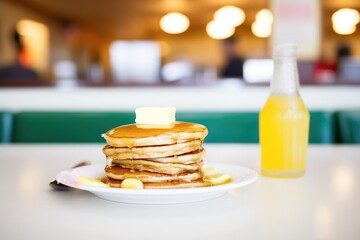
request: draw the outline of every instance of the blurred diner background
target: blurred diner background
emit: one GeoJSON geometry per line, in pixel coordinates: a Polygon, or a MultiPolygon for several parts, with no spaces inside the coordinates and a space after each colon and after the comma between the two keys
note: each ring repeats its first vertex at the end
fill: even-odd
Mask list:
{"type": "MultiPolygon", "coordinates": [[[[0,0],[0,187],[2,191],[0,209],[0,239],[118,239],[217,239],[308,239],[325,240],[360,239],[360,0],[0,0]],[[207,127],[209,133],[204,140],[205,166],[219,173],[216,181],[231,174],[231,184],[207,189],[151,191],[143,192],[102,188],[90,183],[93,177],[103,180],[105,163],[112,162],[101,152],[106,142],[102,134],[118,126],[135,123],[135,108],[155,106],[176,106],[176,120],[201,124],[207,127]],[[272,49],[278,43],[294,43],[297,47],[297,58],[301,97],[310,115],[306,176],[298,179],[273,179],[260,176],[253,185],[245,186],[253,180],[251,169],[260,174],[259,114],[268,98],[273,71],[272,49]],[[64,181],[82,189],[88,189],[100,197],[112,201],[103,201],[84,191],[61,192],[50,190],[57,173],[85,160],[93,165],[88,168],[64,171],[64,181]]],[[[162,146],[163,138],[140,139],[137,143],[154,141],[156,146],[136,146],[131,138],[117,139],[127,145],[135,145],[136,150],[106,147],[135,159],[138,153],[149,161],[155,152],[164,155],[160,161],[174,160],[174,165],[158,168],[181,169],[176,152],[181,144],[162,146]]],[[[191,163],[203,150],[178,155],[192,168],[203,163],[191,163]]],[[[297,122],[290,117],[298,114],[288,109],[289,124],[284,124],[284,132],[297,122]]],[[[296,143],[284,145],[284,150],[303,157],[302,151],[292,151],[296,143]]],[[[142,178],[162,179],[163,173],[144,174],[142,178]]],[[[200,141],[183,142],[187,153],[200,141]]],[[[305,133],[291,130],[289,135],[298,141],[305,133]]],[[[187,172],[168,178],[188,179],[187,172]]],[[[270,146],[274,153],[281,152],[280,148],[270,146]]],[[[273,165],[284,166],[276,157],[273,165]]],[[[150,169],[160,165],[148,161],[150,169]]],[[[169,134],[177,143],[182,138],[169,134]]],[[[162,188],[162,183],[153,183],[154,187],[162,188]]],[[[181,132],[181,136],[196,135],[181,132]]]]}
{"type": "MultiPolygon", "coordinates": [[[[90,0],[61,1],[57,0],[0,0],[0,110],[5,117],[3,122],[11,122],[11,127],[3,127],[3,139],[25,141],[21,134],[11,133],[10,128],[20,132],[21,118],[16,115],[28,111],[42,112],[67,111],[133,111],[135,107],[146,105],[175,105],[186,120],[196,120],[190,112],[219,112],[223,113],[246,112],[258,112],[264,104],[269,92],[269,83],[272,76],[272,48],[276,43],[292,42],[298,46],[298,67],[302,96],[310,111],[324,113],[318,120],[320,124],[327,119],[332,132],[326,140],[331,143],[342,142],[340,135],[348,134],[351,139],[358,138],[352,133],[360,130],[350,130],[340,134],[339,111],[355,112],[356,120],[360,122],[360,34],[359,25],[360,0],[256,0],[90,0]]],[[[202,119],[215,119],[222,116],[204,115],[202,119]]],[[[257,114],[247,120],[257,125],[257,114]]],[[[257,126],[254,135],[250,142],[257,142],[257,126]]]]}
{"type": "Polygon", "coordinates": [[[16,79],[16,74],[1,76],[1,85],[57,85],[65,81],[74,85],[150,85],[173,84],[202,84],[213,83],[223,78],[240,77],[248,84],[270,81],[272,68],[271,51],[274,44],[280,42],[292,42],[298,45],[298,55],[300,79],[302,83],[318,84],[339,83],[358,83],[360,79],[360,49],[358,24],[359,20],[360,2],[355,0],[308,0],[304,1],[286,0],[223,0],[198,1],[180,0],[127,0],[121,1],[109,0],[103,1],[97,0],[87,1],[83,0],[67,1],[51,0],[0,0],[0,7],[0,67],[5,68],[17,62],[21,66],[35,70],[37,75],[30,75],[27,80],[16,79]],[[236,56],[242,61],[243,72],[226,74],[225,67],[236,56]],[[14,41],[14,32],[19,33],[20,49],[14,41]],[[231,39],[233,46],[229,47],[224,39],[231,39]]]}

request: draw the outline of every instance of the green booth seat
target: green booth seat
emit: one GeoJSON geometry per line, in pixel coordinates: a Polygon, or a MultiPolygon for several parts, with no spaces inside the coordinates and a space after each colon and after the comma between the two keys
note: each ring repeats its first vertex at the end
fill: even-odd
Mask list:
{"type": "MultiPolygon", "coordinates": [[[[204,142],[231,143],[259,143],[259,114],[256,112],[246,112],[202,113],[181,113],[177,113],[177,120],[182,121],[196,122],[204,125],[208,128],[209,133],[204,142]]],[[[316,144],[330,144],[335,142],[335,120],[333,112],[314,111],[310,113],[309,143],[316,144]]]]}
{"type": "MultiPolygon", "coordinates": [[[[114,127],[135,122],[135,112],[21,112],[13,115],[12,142],[19,143],[69,143],[104,142],[100,135],[114,127]]],[[[177,121],[193,122],[205,125],[208,129],[209,133],[205,140],[206,143],[259,143],[259,114],[256,112],[177,112],[176,117],[177,121]]],[[[334,117],[332,113],[322,112],[311,112],[311,118],[309,140],[310,143],[333,143],[335,139],[334,134],[334,117]]]]}
{"type": "Polygon", "coordinates": [[[202,124],[208,128],[209,133],[205,140],[206,143],[259,143],[258,117],[260,115],[256,112],[202,112],[190,113],[180,112],[176,113],[176,117],[177,121],[182,121],[193,122],[197,123],[202,124]]]}
{"type": "Polygon", "coordinates": [[[9,143],[11,138],[12,122],[12,114],[8,112],[0,112],[0,143],[9,143]]]}
{"type": "Polygon", "coordinates": [[[135,118],[135,113],[127,112],[24,112],[15,114],[14,113],[13,126],[12,142],[17,143],[81,143],[104,142],[106,141],[100,135],[110,129],[125,124],[133,123],[135,118]]]}
{"type": "MultiPolygon", "coordinates": [[[[101,134],[114,127],[125,124],[134,123],[135,119],[135,113],[131,112],[35,112],[23,112],[14,115],[12,142],[17,143],[53,143],[104,142],[104,138],[101,138],[101,134]]],[[[232,143],[258,143],[258,113],[250,112],[220,113],[191,113],[177,112],[176,117],[177,121],[183,121],[199,123],[205,125],[209,130],[209,135],[206,137],[205,142],[214,142],[221,143],[225,142],[232,143]]]]}
{"type": "Polygon", "coordinates": [[[355,110],[353,111],[341,111],[337,113],[338,117],[339,124],[340,130],[340,140],[342,143],[353,144],[360,144],[360,110],[355,110]]]}
{"type": "Polygon", "coordinates": [[[316,144],[331,144],[336,142],[337,141],[336,136],[336,126],[335,115],[333,112],[319,111],[311,111],[310,114],[310,120],[309,139],[309,143],[316,144]]]}

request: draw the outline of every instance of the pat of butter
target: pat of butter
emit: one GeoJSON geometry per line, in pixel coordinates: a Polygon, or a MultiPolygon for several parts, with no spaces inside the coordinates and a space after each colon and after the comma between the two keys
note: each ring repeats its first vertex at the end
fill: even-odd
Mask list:
{"type": "Polygon", "coordinates": [[[79,176],[78,179],[78,183],[86,185],[105,187],[108,187],[108,185],[104,183],[100,180],[95,178],[84,176],[79,176]]]}
{"type": "Polygon", "coordinates": [[[174,107],[139,107],[141,108],[136,108],[135,113],[136,113],[136,117],[135,121],[138,126],[145,128],[149,127],[150,128],[155,127],[153,126],[160,127],[173,126],[175,122],[175,116],[176,108],[174,107]]]}

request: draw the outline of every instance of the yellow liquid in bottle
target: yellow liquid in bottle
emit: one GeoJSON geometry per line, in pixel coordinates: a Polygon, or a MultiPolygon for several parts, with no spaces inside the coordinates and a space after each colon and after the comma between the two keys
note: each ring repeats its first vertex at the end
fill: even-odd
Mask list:
{"type": "Polygon", "coordinates": [[[306,162],[306,154],[308,141],[309,123],[309,113],[303,103],[301,97],[297,96],[270,96],[260,114],[260,134],[261,156],[261,163],[262,175],[273,177],[300,177],[305,174],[306,162]]]}

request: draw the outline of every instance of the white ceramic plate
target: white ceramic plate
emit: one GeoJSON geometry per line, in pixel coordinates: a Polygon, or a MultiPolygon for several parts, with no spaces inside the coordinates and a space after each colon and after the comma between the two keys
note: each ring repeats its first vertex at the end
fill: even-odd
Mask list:
{"type": "Polygon", "coordinates": [[[229,183],[216,186],[195,188],[173,189],[127,189],[104,187],[98,187],[87,185],[79,184],[77,180],[78,176],[86,176],[96,178],[104,177],[104,165],[91,165],[63,171],[58,174],[56,178],[58,182],[74,188],[88,191],[100,198],[117,202],[143,204],[168,204],[194,202],[212,199],[224,195],[231,189],[238,188],[249,184],[253,182],[257,179],[258,175],[256,171],[236,165],[219,163],[209,163],[204,167],[215,167],[219,173],[227,173],[231,175],[233,181],[229,183]]]}

